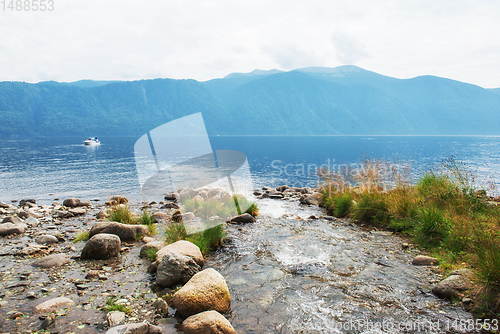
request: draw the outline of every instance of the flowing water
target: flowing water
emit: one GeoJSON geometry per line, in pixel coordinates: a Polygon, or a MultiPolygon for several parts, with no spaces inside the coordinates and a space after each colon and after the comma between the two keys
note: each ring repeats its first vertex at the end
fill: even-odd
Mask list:
{"type": "Polygon", "coordinates": [[[257,223],[230,227],[230,244],[207,263],[225,276],[232,295],[232,314],[230,320],[237,332],[248,333],[467,333],[466,321],[472,319],[468,313],[448,302],[436,298],[430,291],[432,284],[440,280],[440,276],[430,267],[415,267],[410,263],[417,252],[412,249],[402,250],[403,239],[340,219],[307,219],[312,215],[319,217],[325,214],[320,208],[305,208],[294,202],[265,199],[258,202],[260,214],[257,223]]]}
{"type": "MultiPolygon", "coordinates": [[[[296,202],[265,199],[258,201],[260,216],[255,224],[229,226],[230,243],[206,262],[226,278],[232,297],[232,310],[228,317],[238,333],[466,333],[471,315],[447,302],[434,297],[429,289],[442,278],[430,267],[416,267],[410,264],[417,251],[411,248],[402,250],[403,239],[343,220],[307,219],[312,215],[319,217],[325,214],[320,208],[304,208],[296,202]]],[[[354,164],[364,157],[377,157],[410,162],[420,172],[452,154],[472,166],[483,177],[493,176],[496,180],[500,169],[500,157],[494,153],[500,149],[500,138],[494,137],[211,137],[213,149],[233,149],[246,153],[255,186],[287,184],[297,186],[314,185],[317,180],[312,172],[317,167],[325,164],[334,168],[343,164],[354,164]]],[[[29,140],[2,140],[0,152],[0,200],[7,202],[24,198],[36,198],[39,204],[49,204],[55,200],[74,196],[85,200],[123,194],[137,203],[142,200],[133,155],[134,138],[102,138],[102,146],[91,149],[83,146],[79,138],[46,138],[29,140]]],[[[89,333],[100,333],[105,331],[96,325],[102,322],[103,314],[93,310],[104,303],[106,297],[96,297],[94,301],[86,301],[88,296],[78,294],[71,279],[82,279],[87,268],[76,262],[61,270],[62,281],[49,282],[49,276],[31,267],[28,260],[2,257],[0,282],[20,281],[19,275],[28,271],[36,284],[44,283],[48,291],[34,301],[28,300],[24,286],[15,286],[0,293],[10,310],[30,311],[36,301],[54,296],[61,291],[67,292],[79,303],[88,302],[90,315],[81,311],[67,317],[71,320],[97,317],[85,325],[89,333]]],[[[129,256],[117,264],[105,286],[110,294],[129,294],[121,285],[120,271],[132,263],[134,276],[126,287],[141,296],[151,294],[145,287],[152,280],[145,272],[146,262],[137,258],[139,246],[132,246],[129,256]]],[[[45,225],[39,230],[33,230],[24,236],[11,239],[2,238],[3,251],[17,243],[23,248],[45,229],[45,225]]],[[[71,241],[78,230],[90,228],[78,219],[69,231],[56,227],[71,241]]],[[[21,323],[38,325],[39,320],[33,317],[21,318],[21,323]]],[[[80,249],[65,251],[69,242],[57,246],[74,257],[80,249]]],[[[90,294],[100,294],[104,287],[90,286],[90,294]]],[[[71,326],[61,317],[60,326],[71,326]]],[[[1,317],[8,310],[5,306],[0,309],[1,317]]],[[[145,300],[142,308],[152,307],[145,300]]]]}

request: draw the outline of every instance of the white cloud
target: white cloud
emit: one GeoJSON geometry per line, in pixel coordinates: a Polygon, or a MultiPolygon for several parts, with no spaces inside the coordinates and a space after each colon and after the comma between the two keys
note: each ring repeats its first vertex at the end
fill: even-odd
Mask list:
{"type": "Polygon", "coordinates": [[[232,0],[214,0],[207,2],[188,0],[150,0],[146,2],[127,0],[54,0],[55,10],[51,12],[0,12],[0,80],[21,80],[33,82],[44,80],[72,81],[84,78],[99,79],[134,79],[159,77],[208,79],[236,72],[275,68],[287,70],[297,67],[316,66],[335,66],[352,63],[370,70],[397,77],[410,77],[426,74],[438,75],[490,87],[500,87],[500,62],[500,2],[492,0],[382,0],[375,2],[367,0],[340,1],[336,0],[287,1],[281,0],[255,0],[251,2],[239,2],[232,0]]]}
{"type": "Polygon", "coordinates": [[[366,49],[365,45],[359,41],[354,37],[346,33],[342,32],[335,32],[332,37],[332,41],[335,48],[335,52],[336,58],[340,63],[345,64],[356,64],[360,60],[368,57],[369,56],[365,49],[366,49]]]}

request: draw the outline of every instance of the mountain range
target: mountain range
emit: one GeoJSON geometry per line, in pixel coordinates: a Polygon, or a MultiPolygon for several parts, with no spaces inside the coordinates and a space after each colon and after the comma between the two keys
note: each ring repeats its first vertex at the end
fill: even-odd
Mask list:
{"type": "Polygon", "coordinates": [[[83,80],[71,83],[45,82],[34,84],[19,82],[0,82],[0,136],[47,136],[68,135],[91,136],[118,135],[140,135],[166,122],[198,112],[202,113],[209,135],[500,135],[500,89],[485,89],[479,86],[434,76],[421,76],[409,79],[397,79],[349,65],[332,68],[312,67],[286,71],[274,70],[266,71],[256,70],[249,73],[232,73],[223,78],[206,81],[162,79],[130,81],[99,81],[83,80]]]}

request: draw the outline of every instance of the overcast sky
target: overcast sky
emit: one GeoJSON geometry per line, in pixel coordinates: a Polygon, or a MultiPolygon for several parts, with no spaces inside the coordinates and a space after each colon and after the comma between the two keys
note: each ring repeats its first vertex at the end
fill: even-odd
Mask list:
{"type": "Polygon", "coordinates": [[[496,0],[300,0],[209,0],[146,0],[53,0],[54,11],[18,11],[0,7],[0,81],[74,81],[82,79],[109,80],[130,80],[148,78],[166,78],[206,80],[224,76],[232,72],[249,72],[255,69],[274,69],[289,70],[301,67],[318,66],[332,67],[351,64],[379,73],[399,78],[408,78],[427,74],[440,76],[475,84],[488,88],[500,87],[500,1],[496,0]]]}

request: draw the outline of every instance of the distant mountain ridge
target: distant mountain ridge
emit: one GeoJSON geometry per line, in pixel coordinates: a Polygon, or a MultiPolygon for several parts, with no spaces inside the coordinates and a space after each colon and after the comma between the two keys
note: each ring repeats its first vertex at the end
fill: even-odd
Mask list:
{"type": "Polygon", "coordinates": [[[308,67],[286,72],[278,70],[256,70],[249,73],[233,73],[223,78],[206,81],[162,79],[130,81],[101,81],[83,80],[71,83],[43,82],[36,84],[13,82],[0,82],[0,136],[102,135],[141,135],[150,129],[177,118],[202,111],[209,135],[460,135],[500,135],[500,89],[485,89],[478,86],[434,76],[424,76],[408,79],[397,79],[349,65],[332,68],[308,67]]]}

